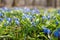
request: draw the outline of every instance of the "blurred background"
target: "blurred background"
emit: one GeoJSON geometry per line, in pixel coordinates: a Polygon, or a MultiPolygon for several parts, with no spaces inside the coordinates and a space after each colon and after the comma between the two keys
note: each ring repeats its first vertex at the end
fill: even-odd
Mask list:
{"type": "Polygon", "coordinates": [[[60,7],[60,0],[0,0],[0,7],[6,6],[7,7],[26,7],[24,6],[31,7],[51,7],[56,8],[60,7]]]}

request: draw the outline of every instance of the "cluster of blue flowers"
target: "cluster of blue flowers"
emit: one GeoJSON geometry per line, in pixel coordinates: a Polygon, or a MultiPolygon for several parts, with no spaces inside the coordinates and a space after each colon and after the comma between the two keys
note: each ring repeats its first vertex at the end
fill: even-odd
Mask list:
{"type": "MultiPolygon", "coordinates": [[[[0,25],[8,26],[14,24],[16,26],[16,25],[18,26],[21,25],[20,21],[21,22],[21,20],[24,20],[24,23],[25,21],[28,21],[28,22],[26,22],[28,26],[28,22],[30,22],[29,26],[30,25],[30,28],[32,26],[32,27],[37,27],[38,25],[41,26],[42,29],[42,28],[44,33],[48,35],[51,34],[53,31],[51,30],[56,27],[56,28],[59,26],[60,23],[60,20],[59,17],[60,17],[60,10],[58,10],[56,11],[57,13],[54,13],[54,12],[48,12],[48,9],[46,13],[44,11],[46,10],[42,11],[36,8],[30,9],[30,8],[27,8],[25,7],[25,8],[17,8],[17,7],[11,8],[11,9],[4,7],[3,8],[0,8],[0,22],[1,24],[0,25]],[[48,27],[42,27],[43,25],[48,27]],[[52,28],[49,27],[49,26],[52,26],[52,28]],[[21,15],[23,16],[21,17],[21,15]],[[31,24],[31,25],[30,24],[31,24]]],[[[60,27],[58,29],[54,31],[54,35],[55,37],[60,37],[60,27]]]]}
{"type": "Polygon", "coordinates": [[[12,9],[9,9],[5,7],[4,7],[0,9],[0,22],[2,26],[2,22],[5,26],[10,25],[14,20],[14,22],[16,25],[20,25],[20,23],[18,19],[20,18],[9,17],[11,16],[9,12],[11,12],[12,9]],[[7,15],[9,14],[10,16],[7,15]],[[7,11],[8,13],[6,13],[7,11]]]}

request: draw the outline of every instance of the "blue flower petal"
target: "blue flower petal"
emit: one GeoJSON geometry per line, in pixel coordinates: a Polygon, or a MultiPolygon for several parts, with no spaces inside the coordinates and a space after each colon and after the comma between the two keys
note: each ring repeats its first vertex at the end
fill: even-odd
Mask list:
{"type": "Polygon", "coordinates": [[[57,20],[56,23],[57,26],[59,24],[57,20]]]}
{"type": "Polygon", "coordinates": [[[44,33],[49,34],[52,32],[47,28],[43,27],[43,29],[44,33]]]}
{"type": "Polygon", "coordinates": [[[3,15],[0,11],[0,16],[4,16],[3,15]]]}
{"type": "Polygon", "coordinates": [[[59,15],[60,14],[60,10],[58,10],[59,15]]]}
{"type": "Polygon", "coordinates": [[[19,21],[15,21],[15,22],[18,26],[20,23],[19,21]]]}
{"type": "Polygon", "coordinates": [[[10,22],[13,20],[10,18],[5,19],[10,22]]]}
{"type": "Polygon", "coordinates": [[[60,37],[60,28],[58,28],[54,33],[55,38],[56,37],[60,37]]]}
{"type": "Polygon", "coordinates": [[[3,18],[0,18],[0,21],[3,21],[3,18]]]}

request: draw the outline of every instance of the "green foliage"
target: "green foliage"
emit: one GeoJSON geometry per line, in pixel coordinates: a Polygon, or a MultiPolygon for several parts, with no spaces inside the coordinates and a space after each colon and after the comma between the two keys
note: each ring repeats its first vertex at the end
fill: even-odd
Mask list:
{"type": "MultiPolygon", "coordinates": [[[[10,37],[10,40],[48,40],[51,39],[51,40],[58,40],[58,38],[55,37],[54,35],[54,33],[56,29],[60,27],[60,18],[59,17],[60,17],[60,14],[57,12],[57,9],[54,9],[55,11],[53,11],[51,12],[51,10],[47,10],[47,12],[45,13],[45,10],[44,9],[40,9],[40,13],[38,14],[37,13],[32,15],[31,13],[28,12],[28,13],[25,13],[28,14],[30,16],[31,15],[32,17],[32,22],[31,19],[30,19],[27,17],[27,18],[22,18],[24,14],[22,11],[19,10],[12,10],[9,12],[7,11],[7,12],[3,12],[1,10],[2,14],[4,14],[4,16],[0,17],[0,18],[4,18],[4,20],[2,22],[0,22],[0,39],[4,39],[5,38],[6,40],[9,40],[10,37]],[[43,32],[43,29],[42,26],[46,26],[46,28],[47,28],[51,30],[51,34],[49,34],[50,38],[48,37],[48,34],[46,36],[45,33],[43,32]],[[20,23],[19,25],[16,25],[14,18],[18,18],[19,19],[19,23],[20,23]],[[5,15],[6,17],[12,18],[12,21],[9,23],[6,20],[5,15]],[[44,19],[42,18],[44,16],[44,17],[46,16],[47,17],[48,15],[50,15],[50,19],[48,20],[48,18],[45,18],[44,19]],[[56,25],[56,21],[58,21],[59,23],[58,25],[56,25]],[[53,18],[53,17],[56,17],[56,19],[53,18]],[[6,25],[3,24],[6,23],[6,25]],[[1,37],[2,35],[3,37],[1,37]],[[32,24],[33,21],[33,24],[32,24]],[[6,26],[7,25],[7,26],[6,26]],[[6,36],[6,37],[5,37],[6,36]]],[[[52,10],[53,10],[53,9],[52,10]]]]}

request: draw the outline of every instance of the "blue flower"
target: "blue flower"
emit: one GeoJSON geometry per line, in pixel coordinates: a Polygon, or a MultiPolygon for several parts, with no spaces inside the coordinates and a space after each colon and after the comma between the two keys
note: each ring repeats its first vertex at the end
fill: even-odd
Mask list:
{"type": "Polygon", "coordinates": [[[47,19],[47,17],[46,16],[42,16],[42,19],[47,19]]]}
{"type": "Polygon", "coordinates": [[[36,26],[35,22],[32,22],[32,26],[36,26]]]}
{"type": "Polygon", "coordinates": [[[27,18],[31,19],[29,18],[32,18],[32,16],[27,14],[24,14],[22,17],[23,19],[27,18]]]}
{"type": "Polygon", "coordinates": [[[3,15],[0,11],[0,17],[3,16],[3,15]]]}
{"type": "Polygon", "coordinates": [[[13,10],[9,9],[8,8],[7,12],[11,12],[13,10]]]}
{"type": "Polygon", "coordinates": [[[21,23],[17,20],[15,20],[16,25],[19,25],[21,23]]]}
{"type": "Polygon", "coordinates": [[[27,15],[28,14],[24,14],[22,17],[22,19],[28,18],[27,15]]]}
{"type": "Polygon", "coordinates": [[[10,22],[13,20],[10,18],[5,19],[10,22]]]}
{"type": "Polygon", "coordinates": [[[20,23],[18,18],[15,18],[15,21],[16,25],[19,25],[20,23]]]}
{"type": "Polygon", "coordinates": [[[34,17],[30,16],[30,20],[32,23],[33,19],[33,18],[34,17]]]}
{"type": "Polygon", "coordinates": [[[37,14],[35,13],[39,14],[41,12],[37,9],[33,9],[31,12],[33,14],[37,14]]]}
{"type": "Polygon", "coordinates": [[[50,14],[50,13],[46,16],[49,21],[51,16],[50,15],[50,14]]]}
{"type": "Polygon", "coordinates": [[[15,17],[15,21],[18,21],[20,19],[16,18],[15,17]]]}
{"type": "Polygon", "coordinates": [[[42,21],[43,23],[46,18],[47,20],[47,17],[46,16],[42,16],[42,21]]]}
{"type": "Polygon", "coordinates": [[[59,15],[60,14],[60,10],[58,10],[59,15]]]}
{"type": "Polygon", "coordinates": [[[3,21],[3,18],[0,18],[0,21],[3,21]]]}
{"type": "Polygon", "coordinates": [[[4,26],[7,26],[7,23],[4,23],[4,26]]]}
{"type": "Polygon", "coordinates": [[[43,27],[43,32],[47,34],[50,34],[51,33],[50,29],[43,27]]]}
{"type": "Polygon", "coordinates": [[[45,16],[42,16],[42,22],[44,22],[45,16]]]}
{"type": "Polygon", "coordinates": [[[31,17],[31,15],[25,14],[22,16],[23,19],[28,18],[30,19],[31,17]]]}
{"type": "Polygon", "coordinates": [[[48,20],[50,20],[50,16],[49,15],[47,16],[48,20]]]}
{"type": "Polygon", "coordinates": [[[24,13],[30,12],[32,11],[28,8],[24,8],[24,12],[23,10],[24,13]]]}
{"type": "Polygon", "coordinates": [[[45,19],[45,16],[42,16],[42,19],[45,19]]]}
{"type": "Polygon", "coordinates": [[[2,7],[2,10],[7,11],[9,9],[6,7],[2,7]]]}
{"type": "Polygon", "coordinates": [[[56,23],[57,26],[59,24],[57,20],[56,23]]]}
{"type": "Polygon", "coordinates": [[[55,38],[56,37],[60,37],[60,28],[58,28],[54,33],[55,38]]]}
{"type": "Polygon", "coordinates": [[[27,17],[23,16],[22,15],[22,19],[25,19],[27,17]]]}
{"type": "Polygon", "coordinates": [[[27,15],[28,14],[24,14],[25,17],[28,18],[27,15]]]}

